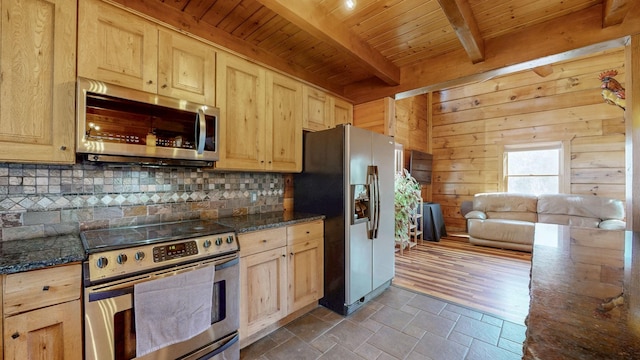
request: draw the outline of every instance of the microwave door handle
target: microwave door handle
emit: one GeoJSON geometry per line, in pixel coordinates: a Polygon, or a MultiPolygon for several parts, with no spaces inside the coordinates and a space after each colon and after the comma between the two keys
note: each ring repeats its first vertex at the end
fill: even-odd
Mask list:
{"type": "Polygon", "coordinates": [[[197,154],[203,154],[205,145],[206,135],[206,120],[204,110],[203,108],[199,108],[196,115],[195,137],[197,154]]]}

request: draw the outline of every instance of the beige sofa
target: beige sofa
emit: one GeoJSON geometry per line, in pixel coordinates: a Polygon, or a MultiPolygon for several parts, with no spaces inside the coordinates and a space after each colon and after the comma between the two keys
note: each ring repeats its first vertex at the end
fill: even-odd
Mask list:
{"type": "Polygon", "coordinates": [[[545,194],[537,196],[526,194],[504,193],[483,193],[474,195],[473,210],[465,214],[468,224],[469,241],[473,244],[525,251],[532,251],[535,223],[540,222],[566,225],[580,227],[588,227],[612,230],[622,230],[626,229],[624,204],[621,200],[586,195],[564,194],[545,194]]]}

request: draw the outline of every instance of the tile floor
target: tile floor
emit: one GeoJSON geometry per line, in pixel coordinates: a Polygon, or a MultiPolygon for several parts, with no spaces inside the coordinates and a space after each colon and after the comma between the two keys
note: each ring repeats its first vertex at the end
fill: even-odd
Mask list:
{"type": "Polygon", "coordinates": [[[517,324],[471,309],[397,287],[392,287],[348,317],[343,317],[323,307],[318,308],[242,350],[240,358],[244,360],[331,359],[339,360],[364,359],[390,360],[397,359],[418,360],[431,359],[435,360],[476,359],[482,360],[521,359],[526,327],[522,324],[517,324]]]}

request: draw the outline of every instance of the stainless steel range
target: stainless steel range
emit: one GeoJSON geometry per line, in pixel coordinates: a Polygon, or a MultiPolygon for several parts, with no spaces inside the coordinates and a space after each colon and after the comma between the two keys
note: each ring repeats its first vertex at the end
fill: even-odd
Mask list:
{"type": "Polygon", "coordinates": [[[239,359],[238,327],[239,323],[239,246],[233,229],[209,220],[192,220],[169,223],[85,231],[80,234],[89,259],[83,265],[84,288],[85,360],[128,359],[239,359]]]}

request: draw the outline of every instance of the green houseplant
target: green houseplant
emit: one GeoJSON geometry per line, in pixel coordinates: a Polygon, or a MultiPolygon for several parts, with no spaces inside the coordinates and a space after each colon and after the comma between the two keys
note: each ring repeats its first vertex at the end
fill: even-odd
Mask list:
{"type": "Polygon", "coordinates": [[[395,191],[395,239],[403,248],[409,243],[409,228],[411,221],[412,212],[418,205],[421,199],[420,185],[409,173],[405,168],[403,172],[396,172],[394,185],[395,191]]]}

